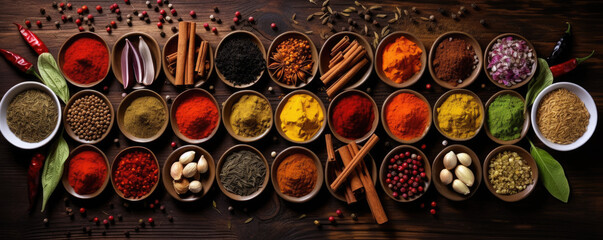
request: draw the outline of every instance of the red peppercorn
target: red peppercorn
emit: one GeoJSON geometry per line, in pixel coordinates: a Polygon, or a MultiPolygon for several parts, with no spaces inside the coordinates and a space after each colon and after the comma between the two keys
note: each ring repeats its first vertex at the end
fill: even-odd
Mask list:
{"type": "Polygon", "coordinates": [[[156,206],[152,203],[148,205],[150,206],[149,207],[152,209],[156,208],[154,207],[156,206]]]}
{"type": "Polygon", "coordinates": [[[430,212],[431,215],[435,215],[436,214],[436,210],[435,209],[431,209],[430,212]]]}
{"type": "Polygon", "coordinates": [[[174,148],[177,146],[176,142],[171,142],[171,147],[174,148]]]}
{"type": "Polygon", "coordinates": [[[119,8],[118,8],[113,11],[117,14],[120,14],[121,12],[119,8]]]}
{"type": "Polygon", "coordinates": [[[161,6],[163,3],[163,1],[161,0],[157,0],[157,4],[161,6]]]}
{"type": "Polygon", "coordinates": [[[83,5],[81,9],[85,12],[88,12],[89,10],[87,6],[85,5],[83,5]]]}
{"type": "Polygon", "coordinates": [[[84,214],[86,211],[86,209],[84,208],[80,208],[79,212],[82,214],[84,214]]]}
{"type": "Polygon", "coordinates": [[[241,13],[238,11],[236,11],[235,14],[235,16],[240,18],[241,17],[241,13]]]}
{"type": "Polygon", "coordinates": [[[27,27],[31,27],[31,23],[28,19],[27,21],[26,19],[25,24],[27,27]]]}
{"type": "Polygon", "coordinates": [[[336,210],[336,215],[340,217],[344,216],[343,215],[342,211],[339,209],[336,210]]]}
{"type": "Polygon", "coordinates": [[[275,23],[271,23],[271,25],[270,25],[272,29],[276,29],[277,27],[275,23]]]}
{"type": "Polygon", "coordinates": [[[145,11],[143,11],[141,12],[143,16],[147,16],[149,14],[145,11]]]}
{"type": "Polygon", "coordinates": [[[416,189],[420,192],[423,192],[424,190],[425,189],[421,186],[420,186],[416,189]]]}
{"type": "Polygon", "coordinates": [[[189,13],[190,16],[194,18],[195,16],[196,18],[196,12],[193,10],[192,9],[189,13]]]}
{"type": "Polygon", "coordinates": [[[252,23],[254,22],[254,17],[250,16],[248,19],[249,22],[252,23]]]}
{"type": "Polygon", "coordinates": [[[90,14],[87,16],[90,21],[93,21],[94,20],[94,16],[91,14],[90,14]]]}
{"type": "Polygon", "coordinates": [[[206,30],[210,30],[209,25],[208,23],[204,23],[203,26],[206,30]]]}
{"type": "Polygon", "coordinates": [[[112,27],[116,27],[116,22],[115,21],[111,21],[110,23],[112,27]]]}
{"type": "Polygon", "coordinates": [[[161,14],[159,15],[166,15],[166,11],[163,9],[161,9],[159,13],[161,14]]]}
{"type": "Polygon", "coordinates": [[[111,214],[108,218],[109,221],[114,221],[114,216],[112,215],[111,214]]]}
{"type": "Polygon", "coordinates": [[[155,199],[154,203],[155,205],[159,205],[159,203],[160,203],[158,199],[155,199]]]}
{"type": "Polygon", "coordinates": [[[66,6],[68,9],[72,9],[72,4],[71,3],[67,3],[66,6]]]}
{"type": "Polygon", "coordinates": [[[421,149],[426,149],[426,144],[422,144],[421,147],[421,149]]]}
{"type": "Polygon", "coordinates": [[[216,34],[218,33],[216,32],[218,32],[216,27],[212,27],[211,31],[216,34]]]}
{"type": "Polygon", "coordinates": [[[170,11],[173,16],[176,16],[177,14],[177,13],[176,9],[171,9],[170,11]]]}
{"type": "Polygon", "coordinates": [[[83,14],[83,12],[82,8],[79,8],[75,11],[79,14],[83,14]]]}
{"type": "Polygon", "coordinates": [[[112,31],[111,27],[107,27],[106,30],[108,33],[111,33],[112,31]]]}
{"type": "Polygon", "coordinates": [[[61,18],[62,21],[65,22],[67,21],[67,17],[64,15],[62,15],[61,18]]]}
{"type": "Polygon", "coordinates": [[[76,25],[80,26],[82,22],[81,19],[76,19],[75,21],[76,25]]]}
{"type": "Polygon", "coordinates": [[[426,173],[425,172],[421,172],[420,174],[421,178],[425,178],[426,177],[426,173]]]}
{"type": "Polygon", "coordinates": [[[154,223],[154,219],[152,218],[148,218],[148,223],[153,224],[154,223]]]}
{"type": "Polygon", "coordinates": [[[328,220],[332,223],[335,222],[335,218],[333,216],[329,216],[328,220]]]}
{"type": "Polygon", "coordinates": [[[434,201],[432,201],[430,205],[433,207],[436,207],[437,205],[438,204],[434,201]]]}
{"type": "Polygon", "coordinates": [[[430,90],[432,86],[430,85],[432,84],[426,84],[425,87],[427,90],[430,90]]]}
{"type": "Polygon", "coordinates": [[[93,220],[94,222],[98,222],[99,220],[99,218],[98,217],[94,217],[93,220]]]}
{"type": "Polygon", "coordinates": [[[64,8],[65,7],[65,3],[63,2],[62,1],[59,5],[59,7],[64,8]]]}
{"type": "Polygon", "coordinates": [[[125,0],[123,1],[127,4],[130,4],[130,0],[125,0]]]}
{"type": "Polygon", "coordinates": [[[96,9],[98,12],[102,12],[102,8],[99,4],[98,6],[97,4],[96,9]]]}
{"type": "Polygon", "coordinates": [[[163,26],[164,25],[160,22],[158,22],[157,25],[158,28],[162,28],[163,26]]]}
{"type": "Polygon", "coordinates": [[[238,23],[239,19],[240,18],[234,17],[233,20],[234,23],[238,23]]]}
{"type": "Polygon", "coordinates": [[[78,30],[81,32],[85,31],[85,30],[81,25],[80,27],[79,25],[78,30]]]}
{"type": "Polygon", "coordinates": [[[110,222],[106,219],[104,219],[103,222],[104,225],[108,225],[109,223],[110,222]]]}
{"type": "Polygon", "coordinates": [[[42,24],[40,20],[37,20],[36,23],[37,26],[40,27],[42,26],[42,24]]]}
{"type": "Polygon", "coordinates": [[[393,192],[392,195],[394,198],[397,198],[399,194],[397,193],[399,192],[393,192]]]}

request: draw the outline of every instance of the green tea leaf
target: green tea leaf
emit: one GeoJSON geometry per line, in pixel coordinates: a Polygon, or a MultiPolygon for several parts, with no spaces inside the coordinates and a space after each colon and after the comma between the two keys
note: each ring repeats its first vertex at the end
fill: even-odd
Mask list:
{"type": "Polygon", "coordinates": [[[43,194],[42,213],[45,209],[45,206],[50,196],[53,192],[58,184],[62,176],[65,162],[68,157],[69,153],[69,147],[66,142],[62,134],[55,140],[50,148],[47,160],[44,166],[42,174],[41,181],[43,189],[43,194]]]}
{"type": "Polygon", "coordinates": [[[553,83],[553,76],[548,64],[543,58],[538,58],[539,69],[535,77],[528,85],[528,90],[526,96],[525,106],[524,107],[524,111],[527,111],[527,109],[534,101],[536,97],[543,89],[547,87],[553,83]]]}
{"type": "Polygon", "coordinates": [[[38,62],[38,69],[42,78],[43,83],[49,87],[64,103],[68,102],[70,96],[68,87],[66,81],[61,72],[53,56],[49,53],[43,53],[39,55],[38,62]]]}
{"type": "Polygon", "coordinates": [[[530,141],[531,148],[530,151],[532,156],[535,160],[538,166],[540,176],[545,187],[549,192],[552,195],[556,198],[567,204],[570,192],[570,188],[566,177],[563,169],[559,162],[554,159],[549,153],[544,150],[537,147],[530,141]]]}

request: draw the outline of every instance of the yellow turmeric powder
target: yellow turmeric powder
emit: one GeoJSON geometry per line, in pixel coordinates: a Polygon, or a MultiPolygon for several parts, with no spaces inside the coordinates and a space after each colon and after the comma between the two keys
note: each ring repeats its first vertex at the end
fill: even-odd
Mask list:
{"type": "Polygon", "coordinates": [[[422,50],[417,44],[403,36],[402,36],[386,46],[382,55],[382,70],[389,79],[397,83],[401,83],[412,77],[415,73],[419,72],[422,66],[421,60],[422,50]]]}
{"type": "Polygon", "coordinates": [[[281,125],[281,129],[286,136],[292,140],[298,142],[302,142],[312,138],[323,125],[324,116],[323,109],[317,99],[307,94],[296,94],[290,97],[285,104],[280,115],[281,125]]]}
{"type": "Polygon", "coordinates": [[[460,93],[450,95],[438,109],[437,107],[437,123],[441,131],[447,136],[452,138],[463,139],[472,138],[481,125],[483,120],[483,114],[478,101],[473,96],[466,94],[460,93]]]}

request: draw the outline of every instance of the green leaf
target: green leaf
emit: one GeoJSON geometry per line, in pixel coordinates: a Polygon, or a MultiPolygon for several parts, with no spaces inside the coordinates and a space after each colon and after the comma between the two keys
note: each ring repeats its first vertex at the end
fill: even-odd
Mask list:
{"type": "Polygon", "coordinates": [[[531,148],[530,151],[532,156],[535,160],[538,166],[539,170],[540,177],[545,187],[549,192],[552,195],[556,198],[567,204],[570,192],[570,188],[566,177],[563,169],[559,162],[554,159],[549,153],[544,150],[537,147],[530,141],[531,148]]]}
{"type": "Polygon", "coordinates": [[[553,83],[553,75],[546,60],[542,59],[543,58],[538,58],[539,69],[535,77],[528,85],[528,90],[526,95],[526,99],[524,109],[525,112],[527,109],[534,101],[536,97],[543,89],[547,87],[553,83]]]}
{"type": "Polygon", "coordinates": [[[48,158],[44,166],[42,174],[41,181],[43,189],[43,194],[42,213],[45,209],[45,206],[50,196],[53,192],[58,184],[62,176],[65,162],[68,157],[69,153],[69,147],[66,142],[61,132],[61,134],[53,143],[49,151],[48,158]]]}
{"type": "Polygon", "coordinates": [[[42,53],[38,59],[38,69],[40,73],[43,83],[49,87],[64,103],[68,102],[70,96],[68,87],[66,81],[61,72],[53,56],[49,53],[42,53]]]}

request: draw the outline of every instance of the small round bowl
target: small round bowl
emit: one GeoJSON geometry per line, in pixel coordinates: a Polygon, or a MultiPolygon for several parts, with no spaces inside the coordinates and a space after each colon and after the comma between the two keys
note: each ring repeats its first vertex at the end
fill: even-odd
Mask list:
{"type": "Polygon", "coordinates": [[[307,90],[296,90],[286,95],[281,101],[277,107],[275,113],[274,120],[278,133],[284,138],[289,141],[293,143],[302,144],[306,144],[312,142],[320,137],[327,124],[327,116],[325,110],[326,109],[322,101],[313,93],[307,90]],[[282,123],[280,117],[287,101],[293,96],[299,94],[305,94],[310,96],[314,98],[319,104],[322,110],[323,114],[323,120],[320,128],[310,139],[303,141],[296,141],[288,137],[283,131],[281,127],[282,123]]]}
{"type": "MultiPolygon", "coordinates": [[[[516,143],[523,139],[527,134],[529,130],[530,126],[530,115],[528,111],[524,111],[524,121],[522,129],[519,138],[512,140],[505,141],[497,138],[493,136],[489,129],[487,121],[487,116],[484,120],[484,125],[485,131],[488,137],[495,142],[502,145],[511,145],[516,143]]],[[[498,96],[507,95],[511,95],[519,98],[525,103],[525,98],[515,91],[511,90],[502,90],[493,95],[486,103],[485,108],[485,116],[489,115],[488,114],[488,110],[490,105],[498,96]]]]}
{"type": "Polygon", "coordinates": [[[324,43],[319,54],[319,71],[321,75],[324,75],[329,69],[328,65],[331,58],[330,54],[331,50],[344,36],[348,36],[350,39],[350,43],[354,40],[358,40],[358,43],[363,46],[366,51],[366,57],[369,61],[367,65],[360,70],[350,81],[346,86],[345,90],[353,89],[358,87],[362,85],[369,77],[373,69],[373,63],[374,59],[372,47],[366,39],[362,36],[354,32],[346,31],[337,33],[328,38],[324,43]]]}
{"type": "Polygon", "coordinates": [[[19,83],[12,87],[5,93],[0,102],[0,131],[6,140],[16,147],[23,149],[35,149],[43,146],[50,142],[59,130],[61,123],[61,104],[59,100],[52,90],[43,84],[31,81],[19,83]],[[16,96],[22,92],[31,89],[36,89],[48,94],[52,98],[54,103],[57,107],[57,120],[56,125],[51,133],[41,141],[33,143],[24,141],[17,137],[10,129],[7,123],[7,111],[10,103],[16,96]]]}
{"type": "Polygon", "coordinates": [[[379,180],[382,187],[384,191],[389,197],[395,201],[400,202],[411,202],[416,200],[422,197],[428,190],[431,183],[432,176],[431,175],[431,169],[430,162],[426,156],[422,151],[415,147],[410,145],[400,145],[391,150],[385,157],[381,165],[379,175],[379,180]],[[424,164],[424,168],[427,178],[425,182],[424,192],[419,195],[415,195],[411,198],[405,199],[401,197],[397,198],[393,197],[393,191],[387,187],[385,180],[387,173],[387,165],[390,159],[396,155],[406,151],[415,152],[422,157],[424,164]]]}
{"type": "Polygon", "coordinates": [[[272,184],[277,194],[282,198],[287,201],[295,203],[301,203],[306,202],[310,200],[317,195],[321,188],[323,183],[323,170],[322,165],[318,157],[313,152],[306,148],[298,146],[292,146],[282,151],[275,159],[272,164],[271,171],[271,178],[272,184]],[[296,153],[300,153],[305,155],[313,159],[317,170],[317,177],[315,185],[312,191],[306,195],[301,197],[294,197],[281,192],[279,183],[278,182],[277,171],[280,164],[287,157],[291,155],[296,153]]]}
{"type": "MultiPolygon", "coordinates": [[[[477,155],[469,148],[463,145],[454,144],[456,145],[451,145],[443,149],[437,156],[434,160],[432,169],[433,183],[439,193],[448,199],[454,201],[463,201],[468,199],[472,197],[479,188],[482,180],[482,166],[480,161],[477,155]],[[444,156],[452,150],[455,154],[462,153],[467,153],[471,157],[472,163],[468,168],[473,172],[474,176],[474,183],[470,188],[469,186],[470,192],[468,195],[463,195],[456,192],[452,189],[452,184],[447,185],[443,184],[440,178],[440,172],[444,169],[443,160],[444,156]]],[[[454,174],[454,169],[450,171],[454,174]]]]}
{"type": "Polygon", "coordinates": [[[388,85],[397,88],[403,88],[411,86],[419,80],[423,74],[426,68],[427,62],[427,53],[424,44],[413,34],[408,32],[402,31],[398,31],[390,34],[383,38],[379,44],[376,50],[375,61],[374,60],[375,65],[374,67],[377,74],[382,81],[388,85]],[[421,59],[421,69],[417,72],[411,77],[400,83],[397,83],[388,78],[382,68],[383,62],[383,53],[388,45],[396,41],[399,37],[404,37],[409,40],[413,42],[422,50],[421,59]]]}
{"type": "Polygon", "coordinates": [[[105,79],[108,74],[111,67],[111,52],[106,42],[98,34],[90,32],[80,32],[70,37],[62,44],[58,54],[58,65],[60,70],[62,74],[68,82],[78,87],[83,88],[89,88],[94,86],[101,82],[105,79]],[[107,69],[103,76],[99,79],[98,79],[93,82],[86,84],[76,82],[69,77],[63,70],[63,66],[65,62],[65,53],[68,47],[72,45],[75,41],[82,38],[88,38],[96,40],[100,42],[104,45],[104,49],[99,49],[96,51],[106,51],[109,57],[106,63],[107,69]]]}
{"type": "Polygon", "coordinates": [[[529,152],[520,147],[513,145],[503,145],[496,148],[489,153],[484,161],[482,170],[485,184],[489,191],[494,195],[500,199],[507,202],[515,202],[523,199],[529,195],[534,189],[538,181],[538,169],[537,165],[535,161],[532,157],[529,152]],[[533,181],[524,190],[516,194],[510,195],[497,194],[489,180],[489,173],[488,173],[490,161],[499,153],[504,151],[508,151],[517,152],[519,156],[523,158],[530,167],[532,172],[533,181]]]}
{"type": "MultiPolygon", "coordinates": [[[[124,39],[129,39],[132,44],[137,47],[139,43],[139,37],[142,37],[147,44],[150,50],[153,59],[154,67],[154,72],[155,72],[153,81],[157,80],[160,72],[161,66],[161,51],[159,45],[155,39],[147,33],[139,32],[133,32],[122,35],[116,42],[113,47],[112,52],[112,60],[111,62],[114,75],[117,80],[123,85],[122,75],[121,68],[121,57],[123,49],[126,43],[124,39]]],[[[139,83],[135,83],[136,86],[139,83]]]]}
{"type": "Polygon", "coordinates": [[[229,149],[222,155],[217,164],[215,176],[219,187],[222,192],[228,197],[233,200],[240,201],[247,201],[253,199],[261,194],[266,187],[270,179],[270,168],[268,163],[262,153],[255,148],[249,145],[244,144],[240,144],[234,146],[229,149]],[[231,153],[241,151],[246,150],[256,154],[261,158],[265,165],[266,171],[265,177],[263,182],[258,190],[254,193],[250,195],[246,196],[237,195],[237,194],[229,192],[223,185],[220,179],[220,174],[223,165],[227,158],[231,153]]]}
{"type": "Polygon", "coordinates": [[[438,37],[434,42],[431,48],[429,55],[428,63],[429,71],[432,77],[437,84],[445,88],[450,89],[456,89],[465,88],[477,79],[479,75],[481,68],[483,64],[483,56],[482,50],[479,44],[476,39],[472,36],[464,32],[456,31],[451,31],[443,34],[438,37]],[[433,66],[433,62],[435,58],[435,53],[437,48],[442,41],[451,37],[458,38],[464,40],[469,43],[472,47],[478,59],[478,63],[473,71],[470,76],[463,80],[461,84],[454,85],[448,82],[439,79],[436,75],[435,70],[433,66]]]}
{"type": "Polygon", "coordinates": [[[216,175],[214,159],[206,150],[198,146],[192,145],[186,145],[175,150],[169,155],[162,168],[162,182],[167,192],[175,199],[182,202],[190,202],[195,201],[205,196],[210,190],[214,182],[215,176],[216,175]],[[179,161],[180,156],[184,153],[189,151],[195,151],[195,156],[193,161],[197,161],[202,156],[204,156],[208,164],[208,171],[201,175],[200,181],[203,187],[203,191],[198,193],[191,193],[190,191],[185,194],[177,194],[172,183],[173,180],[170,173],[171,167],[174,162],[179,161]]]}
{"type": "Polygon", "coordinates": [[[101,194],[108,184],[110,178],[110,165],[108,160],[105,154],[101,150],[96,147],[92,145],[87,144],[83,144],[72,150],[67,160],[64,165],[65,167],[61,180],[64,187],[66,191],[70,193],[73,196],[80,199],[88,199],[93,198],[101,194]],[[105,162],[107,169],[105,179],[101,187],[96,191],[92,193],[88,194],[80,194],[76,193],[72,186],[69,183],[68,177],[69,167],[69,161],[75,156],[84,151],[92,151],[96,152],[102,156],[105,162]]]}
{"type": "Polygon", "coordinates": [[[251,90],[243,90],[237,92],[233,94],[223,103],[222,114],[222,120],[225,127],[230,135],[234,138],[242,142],[253,142],[258,140],[262,138],[267,135],[272,127],[274,121],[273,116],[272,107],[270,114],[271,118],[269,126],[263,133],[257,136],[253,137],[246,137],[238,135],[235,133],[230,122],[230,116],[232,112],[232,107],[242,96],[251,94],[256,95],[264,99],[269,105],[270,103],[266,97],[258,92],[251,90]]]}
{"type": "Polygon", "coordinates": [[[475,137],[479,132],[483,126],[485,120],[484,116],[485,112],[483,104],[479,97],[476,94],[469,90],[463,89],[455,89],[447,92],[442,95],[436,102],[433,109],[433,123],[438,131],[444,136],[452,140],[457,141],[467,141],[475,137]],[[460,138],[454,138],[449,136],[443,132],[438,124],[438,114],[437,109],[441,107],[441,105],[453,94],[466,94],[474,97],[478,103],[481,114],[480,119],[481,122],[480,125],[473,136],[464,139],[460,138]]]}
{"type": "Polygon", "coordinates": [[[371,97],[366,93],[362,91],[353,89],[351,90],[347,90],[340,93],[332,100],[328,108],[327,114],[328,118],[328,125],[333,135],[340,141],[347,144],[353,141],[357,143],[364,141],[370,137],[375,131],[379,123],[379,111],[375,102],[372,97],[371,97]],[[349,139],[342,136],[336,132],[331,119],[333,113],[332,110],[338,103],[338,101],[344,97],[353,94],[357,94],[367,98],[372,102],[373,107],[374,119],[370,130],[363,136],[359,138],[355,139],[349,139]]]}
{"type": "Polygon", "coordinates": [[[538,63],[538,59],[537,55],[536,50],[530,41],[529,41],[524,37],[518,34],[512,33],[504,33],[495,37],[487,46],[484,52],[483,58],[484,62],[483,67],[485,74],[492,83],[497,86],[504,89],[515,89],[520,87],[526,84],[531,80],[532,80],[537,70],[538,63]],[[492,46],[496,43],[497,40],[509,36],[524,40],[527,44],[533,51],[533,56],[535,61],[532,67],[532,70],[529,77],[517,84],[508,87],[495,81],[490,74],[488,69],[489,61],[488,55],[491,50],[492,46]]]}
{"type": "Polygon", "coordinates": [[[432,122],[432,110],[430,105],[426,98],[421,94],[415,91],[408,89],[400,89],[389,95],[382,106],[381,115],[381,123],[386,132],[389,136],[391,138],[402,144],[411,144],[419,141],[424,138],[424,137],[428,132],[431,126],[432,122]],[[427,125],[424,130],[421,136],[408,140],[404,140],[400,138],[393,133],[391,131],[388,124],[387,125],[386,114],[387,114],[386,109],[389,104],[393,99],[393,98],[402,93],[407,93],[415,95],[426,103],[428,107],[428,111],[429,117],[427,123],[427,125]]]}
{"type": "Polygon", "coordinates": [[[289,31],[281,34],[274,39],[269,47],[268,52],[267,60],[266,64],[270,78],[278,85],[284,88],[291,89],[297,89],[302,88],[309,84],[315,77],[318,70],[318,63],[317,65],[318,57],[318,52],[312,40],[305,34],[301,32],[297,31],[289,31]],[[276,48],[284,41],[290,38],[304,40],[308,41],[310,48],[312,56],[313,65],[310,74],[305,78],[306,82],[301,81],[295,85],[291,85],[280,82],[274,75],[274,72],[267,67],[272,63],[276,61],[272,59],[272,53],[276,52],[276,48]]]}
{"type": "Polygon", "coordinates": [[[119,105],[117,112],[117,123],[120,130],[127,138],[135,142],[142,143],[152,142],[161,136],[167,127],[169,120],[169,111],[167,105],[165,101],[160,95],[153,91],[145,89],[141,89],[130,93],[123,99],[119,105]],[[141,97],[145,97],[147,96],[154,97],[161,101],[166,114],[164,123],[158,132],[154,135],[148,138],[141,138],[134,135],[126,131],[125,126],[124,119],[124,115],[127,109],[133,101],[141,97]]]}
{"type": "MultiPolygon", "coordinates": [[[[167,56],[174,53],[178,52],[178,34],[173,34],[166,42],[162,50],[162,57],[161,59],[163,71],[167,79],[175,86],[175,74],[172,74],[169,69],[169,65],[167,60],[167,56]]],[[[209,78],[213,72],[214,66],[214,57],[211,45],[208,43],[207,59],[209,62],[209,69],[207,73],[204,78],[195,77],[195,82],[194,86],[199,87],[203,85],[209,78]]],[[[196,34],[195,41],[195,48],[200,48],[201,43],[204,39],[198,34],[196,34]]],[[[197,58],[198,53],[195,53],[195,63],[197,58]]]]}
{"type": "Polygon", "coordinates": [[[78,142],[86,144],[95,144],[100,142],[105,139],[111,130],[112,129],[115,116],[114,108],[108,98],[103,94],[99,92],[94,90],[87,89],[78,92],[71,97],[69,101],[66,105],[63,110],[63,116],[64,116],[62,121],[65,128],[66,133],[73,139],[78,142]],[[102,134],[100,138],[92,141],[85,140],[78,137],[74,132],[70,124],[68,124],[67,119],[68,112],[71,107],[77,99],[79,99],[89,95],[93,95],[98,97],[104,102],[108,105],[111,116],[109,125],[106,131],[102,134]]]}
{"type": "Polygon", "coordinates": [[[152,151],[147,148],[139,146],[133,146],[124,149],[117,154],[111,166],[111,182],[114,189],[117,194],[123,199],[130,201],[140,201],[145,199],[153,193],[159,184],[160,180],[160,169],[158,161],[155,155],[152,151]],[[138,151],[143,152],[150,153],[154,161],[158,168],[157,175],[157,181],[148,193],[139,198],[126,198],[123,193],[118,189],[114,179],[114,174],[117,169],[118,162],[120,161],[120,158],[132,151],[138,151]]]}
{"type": "MultiPolygon", "coordinates": [[[[215,57],[217,58],[221,48],[223,44],[231,39],[239,38],[240,39],[247,39],[253,42],[259,49],[265,61],[267,60],[266,51],[260,39],[254,34],[248,31],[242,30],[237,30],[231,32],[224,37],[220,42],[217,47],[215,53],[215,57]]],[[[257,77],[256,80],[250,83],[241,85],[236,85],[232,82],[227,79],[216,65],[216,72],[219,78],[228,86],[241,89],[250,87],[259,81],[262,77],[266,70],[262,71],[257,77]]]]}
{"type": "Polygon", "coordinates": [[[181,93],[175,98],[171,105],[170,112],[170,124],[173,131],[176,136],[182,140],[189,143],[194,144],[199,144],[207,141],[213,137],[219,128],[220,124],[220,108],[214,96],[205,90],[200,88],[192,88],[181,93]],[[192,95],[202,95],[207,97],[212,100],[218,111],[218,121],[216,125],[212,131],[207,137],[200,139],[192,139],[184,135],[179,129],[176,119],[176,111],[184,99],[192,95]]]}
{"type": "Polygon", "coordinates": [[[531,111],[532,127],[537,136],[544,144],[552,149],[559,151],[569,151],[578,148],[587,142],[594,133],[598,119],[597,107],[591,95],[583,88],[576,84],[568,82],[559,82],[549,86],[539,93],[535,100],[531,111]],[[540,131],[537,121],[537,111],[541,103],[542,98],[552,91],[560,88],[564,88],[577,95],[584,104],[590,115],[589,122],[586,132],[574,142],[569,144],[560,144],[554,143],[545,138],[540,131]]]}
{"type": "MultiPolygon", "coordinates": [[[[340,187],[336,192],[330,186],[332,182],[336,179],[336,166],[333,165],[336,163],[326,162],[326,164],[324,172],[326,188],[330,192],[332,196],[341,201],[346,202],[345,195],[345,186],[340,187]]],[[[375,185],[377,181],[377,175],[378,175],[376,163],[370,153],[367,153],[364,159],[366,167],[371,175],[372,182],[375,185]]],[[[343,164],[339,157],[338,150],[335,150],[336,160],[343,168],[343,164]]],[[[359,149],[363,147],[359,145],[359,149]]],[[[343,170],[342,167],[339,171],[343,170]]]]}

